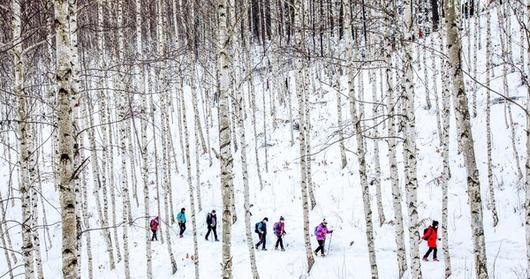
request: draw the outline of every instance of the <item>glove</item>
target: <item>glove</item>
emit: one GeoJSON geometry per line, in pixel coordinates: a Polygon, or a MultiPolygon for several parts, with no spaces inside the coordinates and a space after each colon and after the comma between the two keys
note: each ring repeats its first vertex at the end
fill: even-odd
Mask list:
{"type": "Polygon", "coordinates": [[[441,241],[441,238],[438,238],[438,241],[441,241]]]}

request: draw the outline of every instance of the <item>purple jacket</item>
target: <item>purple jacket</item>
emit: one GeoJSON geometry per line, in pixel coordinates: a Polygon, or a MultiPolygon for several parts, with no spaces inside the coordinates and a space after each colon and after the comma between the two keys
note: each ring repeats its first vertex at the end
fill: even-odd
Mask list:
{"type": "Polygon", "coordinates": [[[316,232],[316,239],[319,240],[325,240],[326,238],[326,234],[334,232],[332,230],[328,230],[327,227],[321,224],[317,227],[316,232]]]}

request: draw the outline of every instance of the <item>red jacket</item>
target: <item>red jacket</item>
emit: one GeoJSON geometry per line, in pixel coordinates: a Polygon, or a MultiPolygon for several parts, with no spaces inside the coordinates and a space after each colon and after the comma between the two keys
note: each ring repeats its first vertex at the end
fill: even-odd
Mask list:
{"type": "Polygon", "coordinates": [[[431,226],[427,229],[427,232],[423,235],[422,239],[425,240],[427,240],[428,247],[431,248],[437,248],[437,229],[436,229],[431,226]]]}
{"type": "Polygon", "coordinates": [[[156,219],[152,219],[150,223],[150,226],[151,230],[157,231],[156,230],[158,229],[159,223],[158,218],[154,218],[156,219]]]}

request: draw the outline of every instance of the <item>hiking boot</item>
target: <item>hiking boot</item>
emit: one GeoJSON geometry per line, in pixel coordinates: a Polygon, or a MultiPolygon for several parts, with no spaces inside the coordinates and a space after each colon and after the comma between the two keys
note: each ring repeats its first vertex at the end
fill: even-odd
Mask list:
{"type": "Polygon", "coordinates": [[[260,249],[263,251],[267,251],[267,249],[265,248],[260,249]]]}
{"type": "Polygon", "coordinates": [[[430,261],[427,259],[429,258],[424,257],[422,260],[426,262],[430,261]]]}
{"type": "Polygon", "coordinates": [[[322,258],[323,257],[327,256],[325,254],[321,254],[322,258]]]}
{"type": "Polygon", "coordinates": [[[283,249],[282,247],[281,251],[285,251],[284,247],[283,249]]]}
{"type": "Polygon", "coordinates": [[[438,262],[440,261],[436,258],[434,258],[433,261],[438,262]]]}
{"type": "Polygon", "coordinates": [[[275,250],[278,250],[278,247],[275,247],[275,250]]]}
{"type": "Polygon", "coordinates": [[[220,240],[216,239],[214,240],[217,242],[220,240]]]}

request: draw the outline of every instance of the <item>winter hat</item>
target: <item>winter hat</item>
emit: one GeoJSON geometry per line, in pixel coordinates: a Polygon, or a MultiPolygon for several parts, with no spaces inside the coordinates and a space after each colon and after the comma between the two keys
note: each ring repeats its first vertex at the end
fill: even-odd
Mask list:
{"type": "Polygon", "coordinates": [[[433,220],[432,225],[432,227],[434,227],[438,226],[439,222],[435,220],[433,220]]]}
{"type": "Polygon", "coordinates": [[[216,210],[211,210],[213,211],[211,212],[215,214],[216,212],[216,210]]]}
{"type": "Polygon", "coordinates": [[[283,216],[281,216],[280,219],[280,221],[284,221],[285,220],[283,216]]]}
{"type": "Polygon", "coordinates": [[[322,223],[324,224],[328,224],[327,223],[326,219],[323,219],[322,223]]]}
{"type": "Polygon", "coordinates": [[[263,220],[268,222],[268,218],[266,216],[263,220]]]}
{"type": "Polygon", "coordinates": [[[181,208],[181,211],[185,211],[185,208],[181,208]]]}

